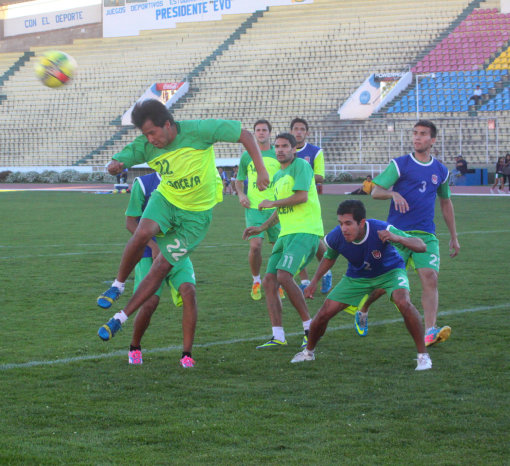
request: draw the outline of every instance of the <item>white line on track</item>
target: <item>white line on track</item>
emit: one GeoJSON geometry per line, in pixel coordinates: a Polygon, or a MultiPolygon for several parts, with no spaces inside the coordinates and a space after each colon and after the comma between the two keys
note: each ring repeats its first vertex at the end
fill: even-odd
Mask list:
{"type": "MultiPolygon", "coordinates": [[[[118,350],[112,352],[103,354],[79,356],[54,360],[38,361],[31,361],[23,363],[10,363],[0,365],[0,371],[3,371],[20,368],[26,368],[49,365],[67,364],[75,362],[110,358],[119,356],[126,357],[126,350],[118,350]]],[[[510,302],[492,306],[480,306],[472,308],[455,310],[444,311],[437,314],[440,316],[457,315],[461,314],[488,311],[509,308],[510,302]]],[[[235,339],[199,344],[195,344],[193,348],[206,348],[216,346],[229,345],[254,341],[262,341],[268,335],[255,337],[235,339]]],[[[167,347],[144,350],[144,354],[178,351],[181,350],[181,346],[171,346],[167,347]]],[[[393,319],[388,319],[380,321],[371,321],[370,326],[380,326],[403,322],[402,318],[397,318],[393,319]]],[[[353,324],[334,327],[328,327],[327,333],[338,330],[352,330],[353,324]]],[[[294,336],[301,335],[301,333],[287,333],[288,336],[294,336]]]]}

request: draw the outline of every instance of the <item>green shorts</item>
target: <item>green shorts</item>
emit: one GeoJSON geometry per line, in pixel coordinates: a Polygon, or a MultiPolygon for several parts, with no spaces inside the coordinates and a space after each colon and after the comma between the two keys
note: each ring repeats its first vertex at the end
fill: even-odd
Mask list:
{"type": "Polygon", "coordinates": [[[358,306],[363,297],[376,289],[384,289],[387,293],[390,299],[394,290],[399,289],[405,289],[409,290],[409,283],[407,274],[404,269],[395,269],[374,278],[355,278],[344,276],[341,280],[328,295],[326,299],[354,306],[358,306]]]}
{"type": "MultiPolygon", "coordinates": [[[[245,209],[245,213],[246,227],[257,226],[261,226],[265,221],[269,219],[273,213],[275,209],[265,209],[261,211],[257,209],[252,209],[248,208],[250,209],[245,209]]],[[[281,229],[280,224],[278,223],[265,231],[257,235],[253,235],[249,237],[249,239],[253,238],[258,237],[264,238],[264,233],[267,233],[267,236],[270,243],[275,243],[280,233],[281,229]]]]}
{"type": "Polygon", "coordinates": [[[429,268],[439,272],[440,264],[439,241],[433,233],[407,231],[405,232],[423,240],[427,248],[426,252],[422,253],[413,252],[409,249],[404,247],[399,244],[394,244],[394,245],[406,264],[408,268],[420,269],[421,268],[429,268]]]}
{"type": "Polygon", "coordinates": [[[154,191],[151,196],[147,205],[143,213],[142,218],[147,218],[156,222],[160,226],[161,233],[156,236],[157,243],[163,255],[172,265],[176,265],[191,253],[205,237],[210,225],[212,218],[212,209],[197,212],[183,210],[173,205],[158,191],[154,191]]]}
{"type": "Polygon", "coordinates": [[[297,233],[282,236],[278,238],[274,246],[270,257],[268,261],[266,273],[276,274],[278,270],[284,270],[294,275],[306,266],[315,256],[319,246],[320,237],[313,234],[297,233]]]}
{"type": "MultiPolygon", "coordinates": [[[[194,270],[192,263],[189,257],[187,257],[171,269],[165,280],[155,294],[155,295],[160,296],[165,282],[171,290],[173,295],[178,291],[180,286],[184,283],[196,284],[194,270]]],[[[139,284],[148,273],[154,260],[150,257],[143,257],[138,263],[135,268],[135,273],[134,292],[138,288],[139,284]]]]}

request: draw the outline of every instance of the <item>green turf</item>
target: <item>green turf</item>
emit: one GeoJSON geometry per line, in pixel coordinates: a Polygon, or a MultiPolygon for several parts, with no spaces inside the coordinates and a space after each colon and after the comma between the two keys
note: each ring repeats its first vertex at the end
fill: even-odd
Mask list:
{"type": "MultiPolygon", "coordinates": [[[[415,346],[395,310],[383,297],[371,311],[368,336],[362,339],[354,334],[351,315],[337,315],[317,349],[315,362],[295,365],[288,363],[300,346],[302,329],[296,312],[284,301],[284,322],[290,346],[266,351],[255,350],[271,333],[264,300],[253,302],[249,295],[251,280],[247,263],[248,245],[240,239],[245,220],[236,198],[229,197],[217,207],[211,231],[192,257],[197,272],[199,317],[194,355],[198,365],[190,371],[178,367],[181,341],[180,312],[170,304],[167,292],[143,341],[145,363],[137,368],[126,364],[132,324],[131,319],[110,343],[101,342],[95,332],[114,313],[97,308],[94,301],[114,277],[128,233],[123,224],[127,197],[74,193],[0,193],[0,265],[1,295],[0,379],[2,383],[0,437],[0,464],[300,464],[475,464],[494,465],[509,464],[508,355],[509,325],[510,199],[502,197],[454,197],[462,254],[453,260],[448,257],[448,233],[439,213],[437,221],[442,254],[440,281],[440,323],[453,327],[451,340],[431,349],[434,368],[421,374],[414,371],[415,346]]],[[[345,196],[321,196],[326,230],[336,225],[336,206],[345,196]]],[[[369,217],[386,218],[388,203],[365,198],[369,217]]],[[[412,299],[421,310],[419,282],[411,275],[412,299]]],[[[339,260],[333,272],[336,281],[345,269],[345,261],[339,260]]],[[[312,316],[325,298],[317,296],[309,305],[312,316]]],[[[119,309],[129,296],[129,290],[114,309],[119,309]]]]}

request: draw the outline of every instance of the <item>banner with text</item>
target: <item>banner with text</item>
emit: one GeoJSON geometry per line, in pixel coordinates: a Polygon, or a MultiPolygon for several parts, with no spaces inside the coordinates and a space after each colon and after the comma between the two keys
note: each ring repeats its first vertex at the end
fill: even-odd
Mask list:
{"type": "Polygon", "coordinates": [[[4,37],[43,32],[53,30],[74,27],[94,23],[100,23],[102,19],[102,8],[100,3],[97,4],[70,9],[8,18],[8,14],[4,22],[4,37]]]}
{"type": "Polygon", "coordinates": [[[185,0],[103,0],[103,37],[112,37],[138,35],[141,30],[148,30],[174,28],[178,22],[191,22],[220,20],[224,14],[252,13],[258,10],[265,10],[268,6],[285,5],[296,5],[314,2],[312,0],[185,0]]]}

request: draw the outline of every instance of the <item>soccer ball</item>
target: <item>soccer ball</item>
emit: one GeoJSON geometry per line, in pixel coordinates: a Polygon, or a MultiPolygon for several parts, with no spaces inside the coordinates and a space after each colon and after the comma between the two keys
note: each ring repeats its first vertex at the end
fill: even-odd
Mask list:
{"type": "Polygon", "coordinates": [[[35,70],[37,77],[41,80],[43,84],[51,88],[57,88],[69,82],[72,78],[77,67],[77,64],[73,57],[64,52],[58,51],[48,51],[43,54],[36,65],[35,70]]]}

